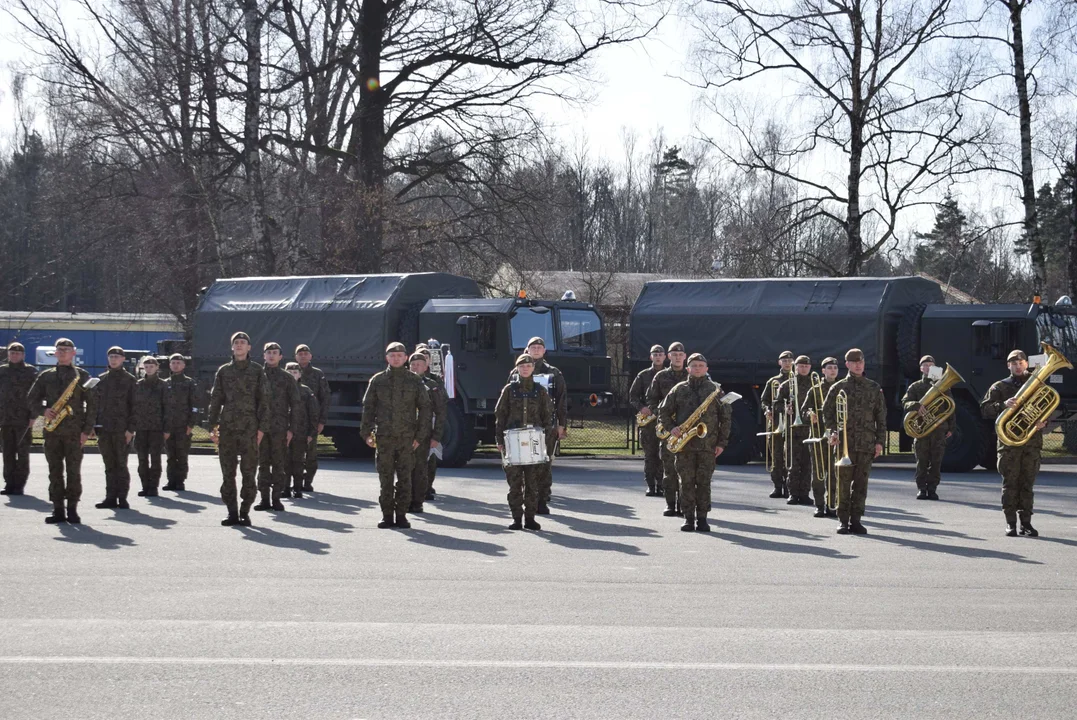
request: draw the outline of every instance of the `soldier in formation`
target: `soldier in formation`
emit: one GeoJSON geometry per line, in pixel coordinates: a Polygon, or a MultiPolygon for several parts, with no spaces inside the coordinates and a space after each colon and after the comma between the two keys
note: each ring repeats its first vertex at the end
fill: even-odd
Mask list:
{"type": "Polygon", "coordinates": [[[27,429],[30,419],[30,407],[27,401],[30,390],[37,377],[37,368],[25,363],[25,348],[21,343],[13,342],[7,346],[7,360],[0,368],[0,445],[3,455],[3,471],[4,487],[0,492],[4,495],[23,495],[30,471],[29,456],[31,445],[31,432],[27,429]]]}
{"type": "Polygon", "coordinates": [[[98,446],[104,464],[106,489],[104,500],[94,506],[100,509],[129,509],[128,496],[130,485],[130,474],[128,466],[129,449],[134,436],[135,426],[135,388],[138,380],[124,368],[125,353],[122,347],[114,346],[107,350],[108,370],[99,376],[99,382],[96,389],[97,403],[96,431],[98,446]]]}
{"type": "Polygon", "coordinates": [[[430,412],[425,422],[421,422],[412,473],[412,487],[410,512],[422,514],[423,510],[423,503],[428,491],[430,459],[433,451],[440,443],[444,429],[447,403],[447,399],[442,383],[428,373],[429,363],[429,355],[418,349],[409,359],[410,370],[421,379],[428,395],[430,412]]]}
{"type": "MultiPolygon", "coordinates": [[[[937,488],[941,479],[941,463],[945,452],[947,440],[951,437],[956,421],[952,413],[946,420],[924,437],[914,439],[913,448],[916,461],[915,479],[918,491],[916,496],[918,500],[938,500],[937,488]]],[[[925,355],[920,360],[921,378],[909,386],[902,400],[902,405],[905,412],[918,412],[922,417],[926,412],[926,408],[921,404],[921,400],[935,384],[935,380],[930,377],[931,369],[936,365],[932,355],[925,355]]],[[[946,395],[952,400],[952,396],[948,391],[946,395]]]]}
{"type": "MultiPolygon", "coordinates": [[[[761,405],[773,431],[776,432],[783,426],[781,413],[777,411],[777,392],[781,385],[791,377],[794,356],[791,351],[786,350],[779,354],[779,373],[767,380],[761,392],[761,405]]],[[[783,434],[773,436],[773,464],[771,472],[771,477],[774,488],[770,498],[788,498],[790,494],[786,479],[787,470],[785,454],[785,438],[783,434]]]]}
{"type": "MultiPolygon", "coordinates": [[[[532,377],[547,390],[553,404],[552,410],[553,414],[552,428],[547,435],[547,452],[549,460],[541,474],[537,514],[544,515],[550,514],[548,504],[552,494],[552,467],[557,445],[567,434],[567,385],[560,370],[550,364],[544,359],[546,352],[545,340],[537,335],[529,340],[525,353],[533,359],[534,369],[532,377]]],[[[510,383],[518,374],[518,370],[514,368],[509,377],[510,383]]]]}
{"type": "Polygon", "coordinates": [[[176,353],[169,358],[170,377],[165,381],[165,429],[164,436],[166,459],[166,484],[163,489],[175,491],[184,491],[189,469],[188,461],[191,445],[191,438],[196,421],[195,408],[195,385],[193,380],[185,374],[186,362],[182,354],[176,353]]]}
{"type": "MultiPolygon", "coordinates": [[[[312,390],[317,401],[319,413],[316,421],[317,435],[322,433],[328,420],[331,397],[331,392],[323,371],[311,364],[313,356],[310,347],[306,344],[299,344],[295,352],[295,360],[300,365],[303,383],[312,390]]],[[[304,492],[313,492],[313,480],[318,469],[317,437],[306,454],[303,482],[302,488],[304,492]]]]}
{"type": "Polygon", "coordinates": [[[273,510],[280,512],[285,510],[281,500],[284,495],[290,496],[289,485],[290,475],[288,466],[289,448],[298,432],[299,390],[294,378],[280,366],[282,355],[280,345],[275,342],[269,342],[264,345],[263,357],[265,361],[264,374],[268,390],[269,406],[268,430],[259,447],[258,487],[262,499],[253,509],[257,511],[273,510]]]}
{"type": "Polygon", "coordinates": [[[297,499],[303,498],[303,483],[305,472],[307,454],[313,451],[313,446],[316,442],[318,430],[319,408],[317,399],[312,389],[303,384],[301,368],[297,362],[289,362],[286,369],[296,384],[300,396],[300,400],[296,415],[295,435],[289,447],[289,460],[288,467],[292,484],[292,496],[297,499]]]}
{"type": "MultiPolygon", "coordinates": [[[[507,430],[533,426],[541,429],[548,438],[554,423],[551,399],[545,388],[534,380],[533,374],[537,363],[530,355],[525,353],[516,358],[515,370],[509,383],[502,389],[495,410],[495,437],[499,451],[505,455],[505,435],[507,430]]],[[[526,529],[538,531],[542,528],[535,518],[541,502],[541,492],[546,464],[506,466],[505,471],[509,489],[507,498],[513,519],[510,530],[526,529]]]]}
{"type": "Polygon", "coordinates": [[[442,450],[442,439],[448,412],[449,398],[443,378],[434,373],[431,361],[434,352],[440,352],[440,343],[433,338],[427,343],[419,343],[415,349],[425,354],[427,361],[427,370],[422,377],[430,392],[435,417],[429,452],[426,461],[427,466],[426,493],[423,499],[430,501],[435,500],[436,494],[433,486],[438,465],[438,455],[442,450]],[[440,413],[440,424],[438,419],[440,413]]]}
{"type": "MultiPolygon", "coordinates": [[[[830,390],[837,381],[838,369],[838,362],[836,358],[828,356],[821,362],[821,370],[820,387],[809,395],[806,405],[809,422],[818,422],[821,430],[823,404],[830,390]]],[[[816,510],[814,517],[819,518],[836,516],[835,511],[831,509],[837,498],[827,498],[830,474],[835,472],[833,464],[833,453],[828,451],[824,455],[824,463],[819,474],[813,473],[812,480],[812,493],[814,498],[816,510]]]]}
{"type": "MultiPolygon", "coordinates": [[[[653,409],[658,408],[675,385],[686,380],[689,373],[685,365],[686,354],[682,342],[674,342],[669,345],[667,354],[671,366],[656,373],[647,392],[647,406],[653,409]]],[[[679,485],[675,457],[666,447],[664,443],[660,443],[660,456],[663,468],[662,485],[667,507],[663,514],[668,517],[683,516],[678,499],[679,485]]],[[[669,427],[663,426],[666,431],[670,431],[669,427]]]]}
{"type": "Polygon", "coordinates": [[[166,403],[166,385],[158,373],[159,367],[157,359],[152,356],[146,356],[140,361],[145,376],[137,381],[135,389],[134,422],[135,435],[134,444],[138,459],[138,472],[142,486],[139,496],[148,497],[158,497],[161,474],[161,458],[164,442],[166,403]]]}
{"type": "Polygon", "coordinates": [[[813,505],[810,494],[812,481],[811,450],[804,442],[810,436],[810,419],[806,417],[805,409],[811,390],[811,359],[805,355],[800,355],[795,360],[794,372],[789,379],[781,383],[774,406],[779,413],[784,415],[786,426],[786,447],[789,456],[785,458],[787,465],[786,486],[789,496],[788,505],[813,505]]]}
{"type": "Polygon", "coordinates": [[[665,347],[656,344],[650,348],[651,366],[641,371],[634,379],[629,392],[629,401],[640,417],[651,418],[638,428],[640,444],[644,453],[644,466],[645,480],[647,487],[646,496],[653,497],[663,496],[663,468],[659,441],[656,434],[656,408],[652,408],[648,403],[648,391],[655,375],[664,368],[666,357],[665,347]]]}

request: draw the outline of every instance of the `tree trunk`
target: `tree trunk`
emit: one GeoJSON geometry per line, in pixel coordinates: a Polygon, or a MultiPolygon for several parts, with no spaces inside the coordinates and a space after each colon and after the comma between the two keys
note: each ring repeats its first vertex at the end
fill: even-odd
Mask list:
{"type": "Polygon", "coordinates": [[[1072,174],[1071,179],[1072,227],[1071,227],[1068,268],[1069,274],[1069,289],[1071,299],[1077,300],[1077,138],[1075,138],[1073,161],[1070,169],[1072,174]]]}
{"type": "Polygon", "coordinates": [[[243,0],[245,40],[247,54],[246,69],[246,83],[243,146],[243,161],[248,197],[251,234],[257,264],[261,273],[269,275],[274,274],[276,262],[267,224],[264,186],[261,169],[259,141],[260,137],[261,81],[261,37],[263,18],[258,7],[258,0],[243,0]]]}
{"type": "Polygon", "coordinates": [[[864,146],[864,103],[862,83],[863,41],[863,20],[858,11],[850,15],[853,50],[850,72],[851,100],[849,111],[850,135],[849,173],[847,183],[847,212],[846,225],[847,239],[845,276],[859,276],[863,262],[863,248],[861,232],[862,216],[860,201],[860,184],[864,146]]]}
{"type": "Polygon", "coordinates": [[[1032,158],[1031,115],[1028,92],[1028,77],[1026,73],[1023,38],[1022,15],[1026,0],[1007,0],[1013,34],[1012,47],[1014,66],[1014,78],[1017,91],[1020,135],[1022,198],[1024,209],[1024,242],[1029,253],[1033,278],[1033,294],[1039,294],[1044,290],[1046,277],[1045,254],[1037,229],[1036,200],[1032,158]]]}
{"type": "Polygon", "coordinates": [[[359,19],[360,38],[359,69],[362,84],[357,116],[359,148],[358,153],[359,196],[357,200],[355,227],[355,254],[351,261],[356,271],[363,273],[376,273],[382,271],[385,210],[384,186],[385,180],[385,128],[386,94],[380,85],[380,65],[387,19],[384,0],[364,0],[359,19]]]}

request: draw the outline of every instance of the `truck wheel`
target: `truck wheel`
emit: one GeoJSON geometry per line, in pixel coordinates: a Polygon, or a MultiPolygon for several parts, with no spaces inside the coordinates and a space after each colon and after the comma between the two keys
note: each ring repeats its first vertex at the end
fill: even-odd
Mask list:
{"type": "Polygon", "coordinates": [[[905,376],[909,378],[919,377],[919,358],[921,357],[920,336],[921,318],[926,308],[925,304],[920,303],[908,306],[904,310],[898,324],[896,343],[900,367],[905,376]]]}
{"type": "Polygon", "coordinates": [[[349,459],[370,458],[374,456],[375,451],[363,441],[359,433],[359,428],[351,427],[336,427],[329,434],[335,446],[342,456],[349,459]]]}
{"type": "Polygon", "coordinates": [[[747,396],[732,404],[732,420],[729,441],[723,454],[717,458],[716,463],[720,465],[742,465],[751,461],[756,437],[755,409],[747,396]]]}
{"type": "Polygon", "coordinates": [[[446,467],[462,467],[470,460],[474,453],[477,445],[477,438],[473,419],[465,414],[459,402],[455,400],[450,400],[447,407],[446,422],[442,438],[443,452],[443,457],[439,465],[446,467]]]}
{"type": "Polygon", "coordinates": [[[941,467],[943,472],[969,472],[980,463],[983,456],[984,444],[983,422],[978,407],[966,398],[955,398],[956,404],[955,418],[956,422],[954,432],[948,443],[941,467]]]}

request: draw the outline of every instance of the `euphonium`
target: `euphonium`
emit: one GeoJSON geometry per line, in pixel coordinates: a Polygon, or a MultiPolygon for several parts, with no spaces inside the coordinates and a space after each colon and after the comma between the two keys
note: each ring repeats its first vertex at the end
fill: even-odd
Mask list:
{"type": "Polygon", "coordinates": [[[46,419],[44,425],[44,431],[49,432],[54,432],[65,419],[74,413],[69,403],[80,378],[76,368],[75,377],[67,387],[51,408],[56,413],[55,417],[51,420],[46,419]]]}
{"type": "Polygon", "coordinates": [[[1060,403],[1060,394],[1047,384],[1047,379],[1055,372],[1063,368],[1072,369],[1073,366],[1062,353],[1048,343],[1041,343],[1042,348],[1047,357],[1047,362],[1033,373],[1017,392],[1013,406],[1003,410],[996,420],[995,427],[998,438],[1005,445],[1013,447],[1025,445],[1036,434],[1038,424],[1047,420],[1060,403]]]}
{"type": "Polygon", "coordinates": [[[911,411],[906,414],[903,423],[906,434],[915,439],[923,438],[932,432],[955,412],[956,406],[954,400],[946,394],[950,387],[964,381],[962,376],[947,363],[943,376],[924,396],[921,401],[921,406],[927,411],[922,415],[917,411],[911,411]]]}
{"type": "Polygon", "coordinates": [[[678,437],[670,437],[667,441],[667,449],[673,453],[680,453],[690,440],[695,437],[705,438],[708,433],[707,425],[701,422],[700,419],[709,406],[714,402],[722,392],[721,386],[717,385],[716,389],[712,392],[686,420],[678,426],[682,434],[678,437]]]}

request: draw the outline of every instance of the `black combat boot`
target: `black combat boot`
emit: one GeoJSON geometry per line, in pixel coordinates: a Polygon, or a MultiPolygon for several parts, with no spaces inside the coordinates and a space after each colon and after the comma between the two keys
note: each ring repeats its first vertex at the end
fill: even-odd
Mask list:
{"type": "Polygon", "coordinates": [[[99,503],[95,504],[95,508],[102,509],[114,509],[118,507],[117,499],[113,498],[106,498],[106,499],[99,503]]]}
{"type": "Polygon", "coordinates": [[[797,496],[793,496],[788,499],[787,504],[788,505],[799,505],[800,503],[800,498],[797,496]]]}
{"type": "Polygon", "coordinates": [[[302,489],[305,492],[313,492],[312,480],[304,482],[302,489]]]}
{"type": "Polygon", "coordinates": [[[508,527],[508,529],[513,530],[522,530],[523,528],[522,522],[523,512],[515,512],[512,514],[513,522],[508,527]]]}
{"type": "Polygon", "coordinates": [[[301,487],[296,487],[292,493],[292,497],[295,499],[303,499],[304,497],[301,487]]]}
{"type": "Polygon", "coordinates": [[[684,514],[684,522],[681,527],[681,531],[686,532],[694,532],[696,528],[695,525],[695,519],[693,515],[689,514],[684,514]]]}
{"type": "Polygon", "coordinates": [[[236,526],[239,522],[239,518],[236,504],[233,502],[228,505],[228,516],[220,522],[222,526],[236,526]]]}
{"type": "Polygon", "coordinates": [[[840,520],[840,524],[836,531],[836,534],[843,535],[851,534],[851,531],[849,523],[847,520],[840,520]]]}
{"type": "Polygon", "coordinates": [[[645,494],[646,497],[654,497],[659,494],[653,485],[649,485],[647,490],[645,494]]]}
{"type": "Polygon", "coordinates": [[[46,517],[45,522],[48,524],[61,524],[67,522],[64,506],[62,501],[54,504],[54,510],[52,514],[46,517]]]}
{"type": "Polygon", "coordinates": [[[821,506],[816,506],[816,511],[813,515],[813,517],[818,518],[822,518],[826,517],[826,507],[819,505],[821,506]]]}
{"type": "Polygon", "coordinates": [[[1021,522],[1019,534],[1022,536],[1031,537],[1038,537],[1039,533],[1031,524],[1029,519],[1021,522]]]}
{"type": "Polygon", "coordinates": [[[814,502],[809,495],[805,495],[800,498],[800,505],[805,506],[814,506],[814,502]]]}
{"type": "Polygon", "coordinates": [[[427,491],[425,497],[425,501],[434,501],[436,498],[436,491],[432,488],[427,491]]]}
{"type": "Polygon", "coordinates": [[[832,509],[828,507],[828,508],[825,509],[826,516],[832,518],[836,518],[837,516],[836,510],[832,509]]]}
{"type": "Polygon", "coordinates": [[[853,534],[862,535],[868,534],[867,529],[861,524],[860,519],[854,517],[851,521],[849,526],[850,530],[853,534]]]}
{"type": "Polygon", "coordinates": [[[546,502],[544,501],[539,501],[537,511],[536,509],[536,514],[541,515],[549,515],[550,511],[546,502]]]}
{"type": "Polygon", "coordinates": [[[675,517],[678,513],[675,507],[667,505],[667,509],[663,512],[663,516],[670,517],[675,517]]]}
{"type": "Polygon", "coordinates": [[[928,499],[928,492],[926,488],[920,487],[916,495],[916,500],[924,500],[928,499]]]}
{"type": "Polygon", "coordinates": [[[659,496],[663,496],[664,498],[664,488],[662,484],[657,484],[656,487],[656,494],[659,496]]]}
{"type": "Polygon", "coordinates": [[[771,498],[777,499],[785,496],[782,489],[776,487],[773,492],[768,496],[771,498]]]}
{"type": "Polygon", "coordinates": [[[696,525],[696,532],[711,532],[711,528],[707,521],[707,517],[706,514],[702,514],[697,518],[696,525]]]}
{"type": "Polygon", "coordinates": [[[1007,529],[1005,535],[1009,537],[1018,537],[1018,531],[1015,522],[1007,524],[1007,529]]]}
{"type": "Polygon", "coordinates": [[[421,514],[424,512],[422,503],[412,502],[409,506],[408,513],[421,514]]]}
{"type": "Polygon", "coordinates": [[[395,527],[402,529],[407,529],[411,527],[410,523],[407,519],[405,512],[396,512],[396,520],[395,527]]]}
{"type": "Polygon", "coordinates": [[[292,497],[292,493],[290,488],[286,488],[281,491],[280,496],[282,498],[286,498],[290,499],[292,497]]]}
{"type": "Polygon", "coordinates": [[[245,527],[248,527],[252,525],[248,512],[244,511],[241,511],[238,520],[237,525],[245,527]]]}
{"type": "Polygon", "coordinates": [[[281,501],[279,493],[275,492],[274,491],[273,495],[271,507],[273,511],[281,512],[285,511],[285,508],[281,501]]]}
{"type": "Polygon", "coordinates": [[[78,501],[68,501],[67,506],[67,521],[71,524],[81,524],[81,519],[77,512],[78,501]]]}
{"type": "Polygon", "coordinates": [[[928,488],[928,494],[927,496],[929,500],[939,500],[939,496],[934,488],[928,488]]]}
{"type": "Polygon", "coordinates": [[[185,491],[185,481],[179,481],[175,487],[175,491],[180,492],[185,491]]]}
{"type": "Polygon", "coordinates": [[[541,530],[541,526],[535,519],[535,514],[528,511],[525,515],[525,521],[523,527],[528,530],[538,531],[541,530]]]}
{"type": "Polygon", "coordinates": [[[391,528],[395,526],[392,512],[386,513],[383,512],[383,520],[376,525],[380,529],[384,529],[391,528]]]}
{"type": "Polygon", "coordinates": [[[264,489],[260,491],[261,501],[253,507],[253,510],[258,511],[268,511],[272,506],[269,489],[264,489]]]}
{"type": "Polygon", "coordinates": [[[787,484],[783,485],[782,492],[782,496],[783,498],[787,498],[790,496],[790,492],[787,484]]]}
{"type": "Polygon", "coordinates": [[[126,498],[118,498],[116,501],[116,507],[119,509],[129,509],[130,506],[126,498]]]}

